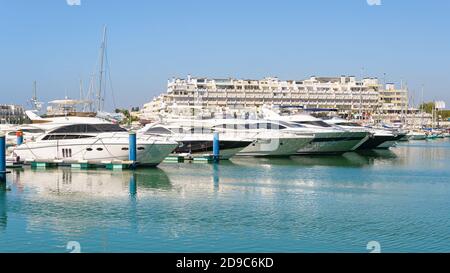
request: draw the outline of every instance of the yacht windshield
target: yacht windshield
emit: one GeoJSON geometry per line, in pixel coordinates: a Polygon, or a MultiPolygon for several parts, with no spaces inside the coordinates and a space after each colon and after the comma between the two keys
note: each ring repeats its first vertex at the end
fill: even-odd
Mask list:
{"type": "Polygon", "coordinates": [[[154,127],[149,129],[148,129],[145,134],[154,134],[165,135],[169,135],[173,133],[169,130],[163,127],[154,127]]]}

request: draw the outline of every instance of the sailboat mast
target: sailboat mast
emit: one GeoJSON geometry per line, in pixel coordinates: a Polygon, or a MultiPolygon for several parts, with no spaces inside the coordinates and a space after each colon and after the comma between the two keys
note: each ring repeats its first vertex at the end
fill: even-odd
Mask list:
{"type": "Polygon", "coordinates": [[[35,102],[37,99],[37,87],[36,89],[37,84],[36,81],[33,81],[33,96],[32,98],[35,102]]]}
{"type": "Polygon", "coordinates": [[[84,100],[83,97],[82,79],[80,77],[79,85],[79,89],[80,95],[79,93],[80,98],[79,98],[80,100],[83,104],[81,111],[85,111],[85,105],[83,101],[84,100]]]}
{"type": "Polygon", "coordinates": [[[421,93],[421,99],[422,101],[420,107],[421,123],[420,121],[421,128],[422,128],[424,124],[423,125],[424,105],[424,84],[422,84],[421,93]]]}
{"type": "Polygon", "coordinates": [[[107,29],[106,24],[103,29],[103,36],[100,50],[100,54],[99,73],[99,87],[97,97],[97,103],[98,103],[97,107],[97,111],[101,111],[102,105],[102,94],[104,67],[104,59],[106,44],[106,33],[107,29]]]}
{"type": "Polygon", "coordinates": [[[82,102],[83,98],[84,100],[83,95],[82,80],[83,79],[80,79],[79,84],[80,99],[82,102]]]}

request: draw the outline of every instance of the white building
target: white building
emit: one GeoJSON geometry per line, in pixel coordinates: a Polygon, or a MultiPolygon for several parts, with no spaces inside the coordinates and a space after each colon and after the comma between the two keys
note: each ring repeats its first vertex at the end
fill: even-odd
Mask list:
{"type": "Polygon", "coordinates": [[[314,76],[303,80],[281,80],[275,77],[268,77],[260,80],[244,79],[228,79],[196,78],[189,76],[185,79],[174,78],[168,81],[167,92],[159,95],[142,107],[139,118],[144,121],[158,120],[159,113],[171,111],[179,106],[194,106],[199,109],[209,108],[214,111],[221,109],[238,109],[259,107],[263,105],[280,106],[290,106],[311,109],[335,109],[341,114],[351,114],[373,120],[375,122],[401,122],[418,127],[431,124],[431,114],[422,113],[409,105],[408,91],[405,87],[398,88],[390,82],[384,86],[375,78],[365,78],[359,81],[353,76],[329,77],[318,77],[314,76]]]}
{"type": "Polygon", "coordinates": [[[372,112],[380,108],[380,90],[381,86],[377,78],[366,78],[362,80],[358,80],[353,76],[329,77],[313,77],[303,80],[281,80],[275,77],[268,77],[261,80],[194,78],[189,76],[185,79],[173,79],[168,81],[167,93],[161,95],[143,106],[142,113],[143,118],[149,118],[160,111],[171,105],[188,106],[199,106],[208,108],[223,107],[239,108],[254,107],[265,105],[294,106],[308,108],[328,108],[337,109],[342,112],[351,113],[365,113],[372,112]]]}
{"type": "Polygon", "coordinates": [[[0,104],[0,124],[20,124],[24,121],[25,117],[25,112],[23,107],[19,105],[12,105],[0,104]]]}

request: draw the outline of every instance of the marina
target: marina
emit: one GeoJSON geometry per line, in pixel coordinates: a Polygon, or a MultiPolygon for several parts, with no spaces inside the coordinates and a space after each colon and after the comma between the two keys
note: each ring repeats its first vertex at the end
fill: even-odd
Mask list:
{"type": "MultiPolygon", "coordinates": [[[[285,272],[293,268],[304,268],[309,261],[317,271],[324,265],[348,267],[359,263],[385,265],[364,259],[377,255],[336,255],[338,262],[328,261],[328,255],[304,255],[310,253],[448,253],[450,249],[450,122],[448,65],[450,61],[448,27],[450,2],[429,3],[376,0],[342,1],[175,1],[96,1],[74,0],[46,1],[2,1],[0,24],[2,35],[0,56],[0,253],[61,253],[73,265],[85,265],[72,259],[92,257],[102,267],[112,261],[135,265],[142,259],[143,266],[185,272],[208,271],[285,272]],[[137,255],[88,255],[92,253],[141,254],[137,255]]],[[[46,256],[36,255],[42,265],[46,256]]],[[[415,257],[403,263],[414,265],[415,257]]]]}
{"type": "Polygon", "coordinates": [[[248,157],[236,158],[216,164],[163,163],[157,168],[132,170],[78,169],[68,168],[34,169],[28,166],[18,170],[12,169],[0,191],[0,252],[44,252],[61,253],[68,252],[67,246],[70,241],[80,242],[82,252],[358,252],[367,253],[366,246],[369,241],[379,241],[384,252],[444,252],[448,250],[447,230],[450,220],[448,213],[450,191],[448,162],[450,158],[450,139],[436,139],[425,141],[411,141],[390,149],[348,153],[331,156],[295,156],[288,158],[262,158],[248,157]]]}

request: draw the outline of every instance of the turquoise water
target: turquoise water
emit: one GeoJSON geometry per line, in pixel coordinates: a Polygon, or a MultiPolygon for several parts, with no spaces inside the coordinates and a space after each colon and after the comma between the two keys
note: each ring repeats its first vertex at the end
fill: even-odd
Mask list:
{"type": "Polygon", "coordinates": [[[66,248],[69,241],[79,242],[82,252],[368,252],[366,246],[369,241],[378,241],[382,252],[450,252],[450,139],[404,143],[389,151],[374,151],[363,153],[348,153],[342,156],[314,157],[294,157],[290,159],[269,159],[241,158],[215,165],[201,163],[191,164],[166,163],[156,169],[127,171],[53,169],[49,170],[33,170],[26,168],[8,175],[6,184],[0,190],[0,252],[69,252],[66,248]]]}

